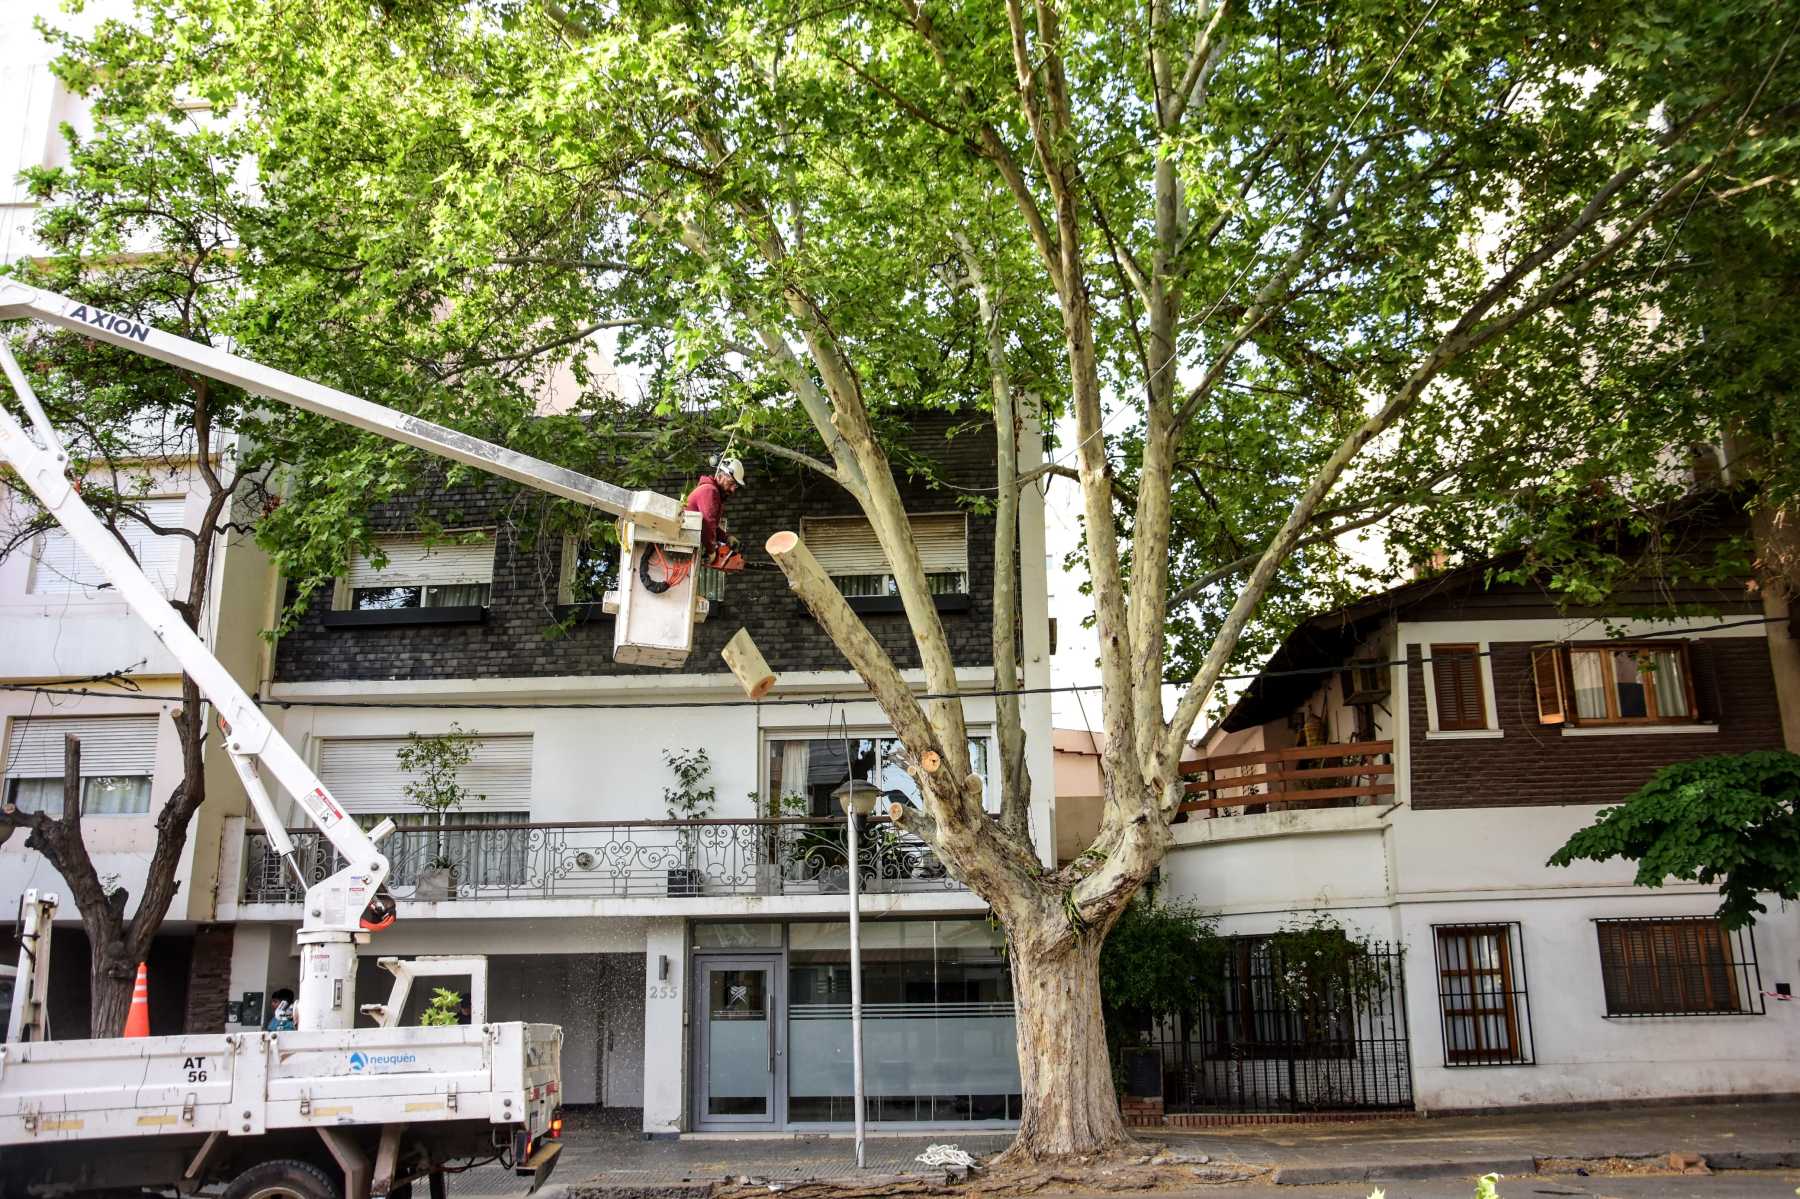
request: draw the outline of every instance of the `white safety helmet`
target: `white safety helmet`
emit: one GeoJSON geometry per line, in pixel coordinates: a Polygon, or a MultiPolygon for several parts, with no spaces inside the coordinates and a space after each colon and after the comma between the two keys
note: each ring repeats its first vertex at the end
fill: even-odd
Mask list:
{"type": "Polygon", "coordinates": [[[717,460],[714,470],[718,474],[729,474],[740,487],[746,483],[746,474],[744,466],[740,459],[733,457],[722,457],[717,460]]]}

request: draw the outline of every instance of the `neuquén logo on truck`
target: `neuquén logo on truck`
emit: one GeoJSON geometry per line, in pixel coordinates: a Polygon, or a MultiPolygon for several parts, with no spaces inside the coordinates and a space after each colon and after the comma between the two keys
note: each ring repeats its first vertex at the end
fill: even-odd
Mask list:
{"type": "Polygon", "coordinates": [[[68,312],[69,318],[82,320],[98,328],[132,338],[140,342],[147,342],[150,329],[147,325],[127,317],[109,313],[86,305],[77,305],[68,312]]]}

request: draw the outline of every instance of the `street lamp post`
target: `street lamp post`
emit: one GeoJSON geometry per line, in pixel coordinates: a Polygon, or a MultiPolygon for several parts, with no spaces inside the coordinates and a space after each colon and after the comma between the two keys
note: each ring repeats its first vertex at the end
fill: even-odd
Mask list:
{"type": "Polygon", "coordinates": [[[860,952],[859,851],[858,817],[870,814],[881,789],[866,780],[848,779],[833,792],[845,812],[848,829],[847,883],[849,914],[851,974],[851,1017],[856,1165],[860,1169],[865,1168],[865,1088],[862,1025],[862,984],[860,952]]]}

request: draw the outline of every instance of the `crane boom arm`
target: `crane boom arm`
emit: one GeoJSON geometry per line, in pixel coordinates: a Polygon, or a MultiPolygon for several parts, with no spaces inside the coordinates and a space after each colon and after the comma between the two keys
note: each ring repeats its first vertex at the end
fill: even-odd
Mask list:
{"type": "MultiPolygon", "coordinates": [[[[118,594],[167,649],[215,709],[227,739],[226,747],[242,776],[260,762],[298,802],[349,865],[370,881],[360,885],[373,900],[388,871],[388,864],[368,836],[345,812],[299,755],[279,735],[248,694],[184,620],[82,498],[67,476],[68,456],[44,419],[39,403],[4,339],[0,339],[0,366],[34,422],[45,431],[46,446],[35,445],[11,412],[0,406],[0,454],[85,555],[98,567],[118,594]]],[[[267,795],[259,786],[247,789],[258,816],[284,856],[291,856],[291,844],[267,795]]],[[[363,909],[338,914],[335,922],[354,931],[363,909]]]]}
{"type": "MultiPolygon", "coordinates": [[[[374,844],[392,824],[365,832],[332,795],[84,501],[68,476],[69,457],[4,338],[0,338],[0,364],[43,443],[35,443],[12,413],[0,406],[0,455],[165,647],[215,708],[226,737],[226,750],[273,845],[299,877],[291,841],[256,772],[259,764],[292,795],[346,863],[341,871],[308,887],[301,942],[330,940],[339,945],[359,934],[365,905],[377,900],[390,866],[374,844]]],[[[668,539],[692,542],[695,534],[683,530],[681,502],[654,492],[628,490],[152,327],[145,323],[18,282],[0,280],[0,319],[37,319],[498,475],[615,515],[668,539]]],[[[342,1018],[335,996],[330,1006],[342,1018]]]]}
{"type": "Polygon", "coordinates": [[[676,541],[682,534],[682,502],[652,491],[631,491],[434,423],[152,327],[143,322],[22,283],[0,281],[0,320],[25,317],[37,319],[171,364],[370,432],[613,514],[676,541]]]}

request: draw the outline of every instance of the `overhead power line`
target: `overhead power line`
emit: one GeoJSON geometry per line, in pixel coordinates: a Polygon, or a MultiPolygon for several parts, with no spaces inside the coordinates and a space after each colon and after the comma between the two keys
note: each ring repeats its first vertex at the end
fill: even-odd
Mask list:
{"type": "MultiPolygon", "coordinates": [[[[286,709],[290,708],[352,709],[589,711],[596,710],[678,710],[781,707],[820,707],[873,700],[871,691],[837,691],[819,696],[748,699],[537,701],[478,700],[470,701],[433,701],[396,698],[381,700],[348,700],[260,698],[259,706],[286,709]]],[[[59,686],[54,683],[26,684],[4,683],[0,690],[56,696],[127,700],[142,703],[181,704],[180,696],[159,696],[59,686]]],[[[1080,693],[1102,690],[1100,683],[1013,689],[982,689],[946,693],[928,692],[914,696],[921,701],[1080,693]]],[[[1689,635],[1785,621],[1786,617],[1758,617],[1630,635],[1633,641],[1689,635]]],[[[1301,667],[1221,676],[1221,682],[1329,675],[1345,668],[1340,665],[1317,667],[1301,667]]],[[[1427,663],[1434,660],[1427,654],[1415,659],[1359,660],[1358,666],[1406,667],[1413,662],[1427,663]]],[[[1188,679],[1165,679],[1163,686],[1186,686],[1188,679]]],[[[1477,657],[1492,657],[1492,649],[1477,651],[1477,657]]],[[[91,682],[91,676],[72,683],[91,682]]]]}

